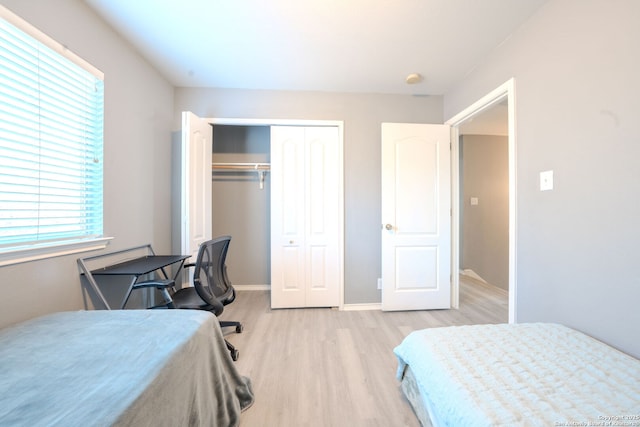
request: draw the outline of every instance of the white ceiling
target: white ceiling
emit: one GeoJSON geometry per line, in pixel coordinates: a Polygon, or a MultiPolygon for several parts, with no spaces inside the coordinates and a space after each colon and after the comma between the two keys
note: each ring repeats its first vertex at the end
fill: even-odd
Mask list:
{"type": "Polygon", "coordinates": [[[142,53],[173,85],[181,87],[205,87],[430,95],[442,95],[461,79],[547,0],[219,0],[84,0],[88,4],[142,53]],[[404,80],[409,73],[421,73],[425,79],[418,84],[407,85],[404,80]]]}

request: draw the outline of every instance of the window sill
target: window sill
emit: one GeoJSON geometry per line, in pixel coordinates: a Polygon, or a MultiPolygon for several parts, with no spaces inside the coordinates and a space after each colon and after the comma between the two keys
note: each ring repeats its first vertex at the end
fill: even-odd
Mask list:
{"type": "Polygon", "coordinates": [[[53,245],[15,249],[0,253],[0,267],[27,262],[62,256],[95,250],[104,249],[113,237],[103,237],[88,240],[76,241],[64,243],[60,243],[53,245]]]}

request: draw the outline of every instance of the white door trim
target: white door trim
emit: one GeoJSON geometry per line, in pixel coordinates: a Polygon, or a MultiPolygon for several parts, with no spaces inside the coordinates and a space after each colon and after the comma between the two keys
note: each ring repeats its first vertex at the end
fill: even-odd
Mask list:
{"type": "Polygon", "coordinates": [[[309,120],[287,119],[270,119],[248,118],[202,118],[213,125],[265,126],[309,126],[313,127],[322,126],[333,126],[338,128],[339,138],[339,157],[338,161],[339,167],[338,173],[339,177],[339,242],[338,247],[340,252],[339,255],[339,309],[342,310],[344,306],[344,122],[337,120],[309,120]]]}
{"type": "Polygon", "coordinates": [[[342,129],[344,121],[332,120],[310,120],[288,119],[257,119],[235,118],[205,118],[212,125],[219,125],[270,126],[336,126],[342,129]]]}
{"type": "Polygon", "coordinates": [[[517,291],[516,280],[517,239],[516,214],[517,205],[516,200],[516,144],[515,121],[515,81],[513,77],[445,122],[451,126],[452,134],[451,138],[452,144],[452,270],[452,307],[459,308],[459,275],[454,273],[459,272],[459,232],[460,209],[459,202],[460,193],[459,170],[459,126],[463,123],[490,107],[506,99],[508,100],[508,141],[509,187],[509,323],[517,323],[516,296],[517,291]]]}

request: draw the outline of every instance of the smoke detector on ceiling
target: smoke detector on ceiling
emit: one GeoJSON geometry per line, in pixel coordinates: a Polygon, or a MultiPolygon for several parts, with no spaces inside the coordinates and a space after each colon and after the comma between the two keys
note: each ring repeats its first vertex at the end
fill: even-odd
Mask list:
{"type": "Polygon", "coordinates": [[[423,79],[422,75],[421,75],[417,73],[412,73],[407,76],[405,81],[406,81],[407,84],[415,84],[421,82],[423,79]]]}

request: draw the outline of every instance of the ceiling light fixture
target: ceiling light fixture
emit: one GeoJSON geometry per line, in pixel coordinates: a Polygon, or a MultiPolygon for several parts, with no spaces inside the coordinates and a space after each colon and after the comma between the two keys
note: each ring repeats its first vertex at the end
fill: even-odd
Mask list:
{"type": "Polygon", "coordinates": [[[411,73],[413,74],[409,74],[406,78],[406,83],[409,84],[415,84],[421,82],[423,79],[422,75],[421,75],[417,73],[411,73]]]}

